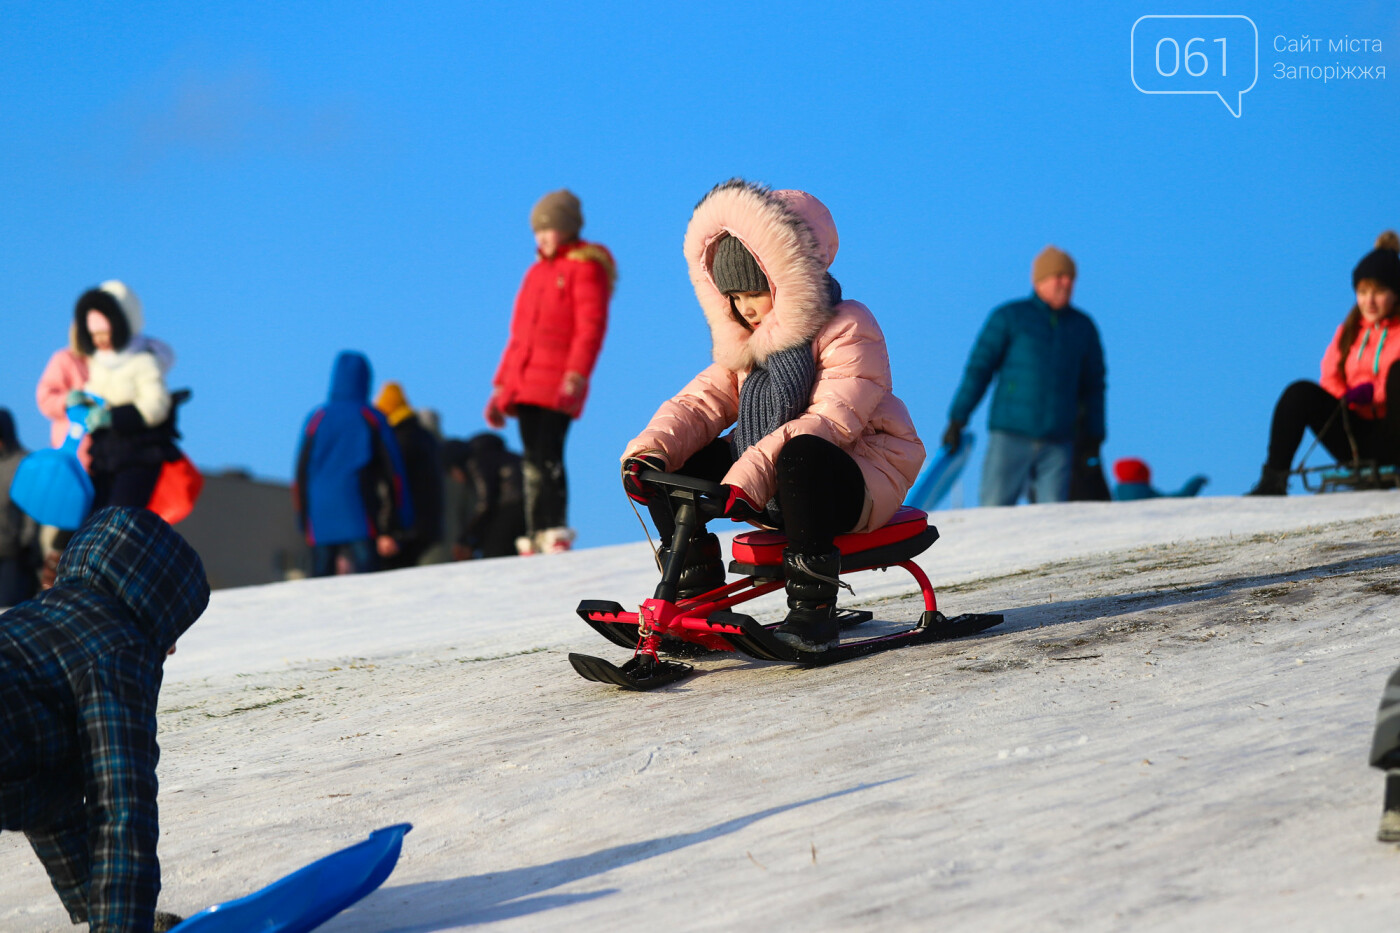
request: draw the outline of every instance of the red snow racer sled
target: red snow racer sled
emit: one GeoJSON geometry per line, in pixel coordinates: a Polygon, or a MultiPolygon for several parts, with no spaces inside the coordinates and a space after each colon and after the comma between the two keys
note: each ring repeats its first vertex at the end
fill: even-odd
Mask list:
{"type": "MultiPolygon", "coordinates": [[[[949,619],[939,612],[931,582],[913,559],[935,542],[939,536],[923,511],[905,506],[884,526],[871,532],[840,535],[834,540],[842,555],[841,575],[900,566],[918,582],[925,608],[914,626],[874,637],[843,640],[839,645],[820,652],[802,651],[775,638],[768,627],[732,608],[747,601],[784,588],[782,552],[787,540],[780,532],[754,530],[735,537],[729,571],[743,577],[693,598],[677,599],[678,585],[692,533],[704,518],[720,517],[726,500],[720,485],[691,477],[643,469],[638,478],[671,500],[676,524],[671,551],[655,594],[632,612],[611,601],[583,600],[577,610],[581,618],[608,640],[634,651],[633,658],[620,667],[600,658],[571,653],[568,660],[583,678],[632,690],[648,690],[677,681],[693,672],[692,664],[659,658],[659,653],[692,655],[712,651],[736,651],[758,659],[808,666],[820,666],[891,649],[963,637],[1002,623],[1001,614],[965,614],[949,619]]],[[[870,621],[872,612],[847,610],[837,613],[843,629],[870,621]]]]}

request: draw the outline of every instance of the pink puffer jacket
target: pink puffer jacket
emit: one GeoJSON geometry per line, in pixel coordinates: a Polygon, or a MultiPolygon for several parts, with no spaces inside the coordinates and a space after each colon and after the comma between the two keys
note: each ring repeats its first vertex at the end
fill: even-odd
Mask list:
{"type": "Polygon", "coordinates": [[[893,393],[885,338],[869,309],[850,299],[831,306],[825,274],[837,252],[838,236],[832,216],[817,198],[800,191],[772,191],[734,179],[717,187],[696,207],[683,244],[693,285],[712,332],[714,361],[675,397],[662,405],[644,431],[627,445],[623,459],[645,453],[658,454],[671,466],[678,466],[737,421],[739,388],[755,364],[776,352],[811,341],[817,369],[810,407],[747,450],[722,481],[740,487],[754,502],[767,502],[776,489],[775,459],[787,440],[799,434],[814,434],[834,443],[854,458],[866,482],[866,503],[857,532],[881,527],[896,512],[923,464],[925,451],[903,403],[893,393]],[[752,333],[734,318],[728,299],[715,286],[710,269],[715,244],[726,234],[739,238],[759,263],[771,286],[774,308],[752,333]]]}
{"type": "MultiPolygon", "coordinates": [[[[51,442],[54,447],[60,447],[67,437],[69,426],[66,410],[66,400],[70,391],[82,388],[88,377],[87,360],[75,349],[69,347],[55,351],[41,375],[36,391],[36,402],[41,413],[51,421],[51,442]]],[[[90,462],[90,437],[84,436],[77,455],[86,468],[90,462]]]]}

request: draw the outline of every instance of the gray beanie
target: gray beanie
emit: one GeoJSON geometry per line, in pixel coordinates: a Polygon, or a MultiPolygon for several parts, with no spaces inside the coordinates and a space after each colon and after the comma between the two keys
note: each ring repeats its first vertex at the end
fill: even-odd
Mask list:
{"type": "Polygon", "coordinates": [[[731,235],[721,239],[714,250],[711,271],[716,286],[722,293],[770,291],[768,280],[752,255],[738,238],[731,235]]]}

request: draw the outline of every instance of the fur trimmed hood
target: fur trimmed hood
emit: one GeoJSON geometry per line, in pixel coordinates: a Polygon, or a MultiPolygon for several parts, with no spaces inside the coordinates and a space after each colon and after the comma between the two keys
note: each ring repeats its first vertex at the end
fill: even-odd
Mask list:
{"type": "Polygon", "coordinates": [[[711,330],[714,361],[734,372],[748,371],[771,354],[810,341],[834,315],[833,292],[827,272],[837,252],[839,241],[834,221],[826,207],[814,196],[797,190],[776,191],[735,178],[716,186],[698,203],[686,231],[684,249],[692,284],[711,330]],[[715,247],[725,235],[737,237],[751,253],[769,281],[773,297],[773,309],[756,330],[750,331],[733,315],[729,299],[716,287],[711,268],[715,247]]]}

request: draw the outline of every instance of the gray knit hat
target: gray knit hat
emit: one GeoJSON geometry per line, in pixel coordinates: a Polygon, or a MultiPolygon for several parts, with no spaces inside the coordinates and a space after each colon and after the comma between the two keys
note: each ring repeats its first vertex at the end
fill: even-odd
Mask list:
{"type": "Polygon", "coordinates": [[[720,240],[714,251],[711,270],[716,287],[723,293],[769,291],[770,287],[765,275],[752,255],[738,238],[731,235],[720,240]]]}
{"type": "Polygon", "coordinates": [[[578,236],[584,223],[579,199],[569,189],[560,189],[543,195],[531,210],[531,228],[536,232],[548,229],[559,231],[565,241],[571,240],[578,236]]]}

